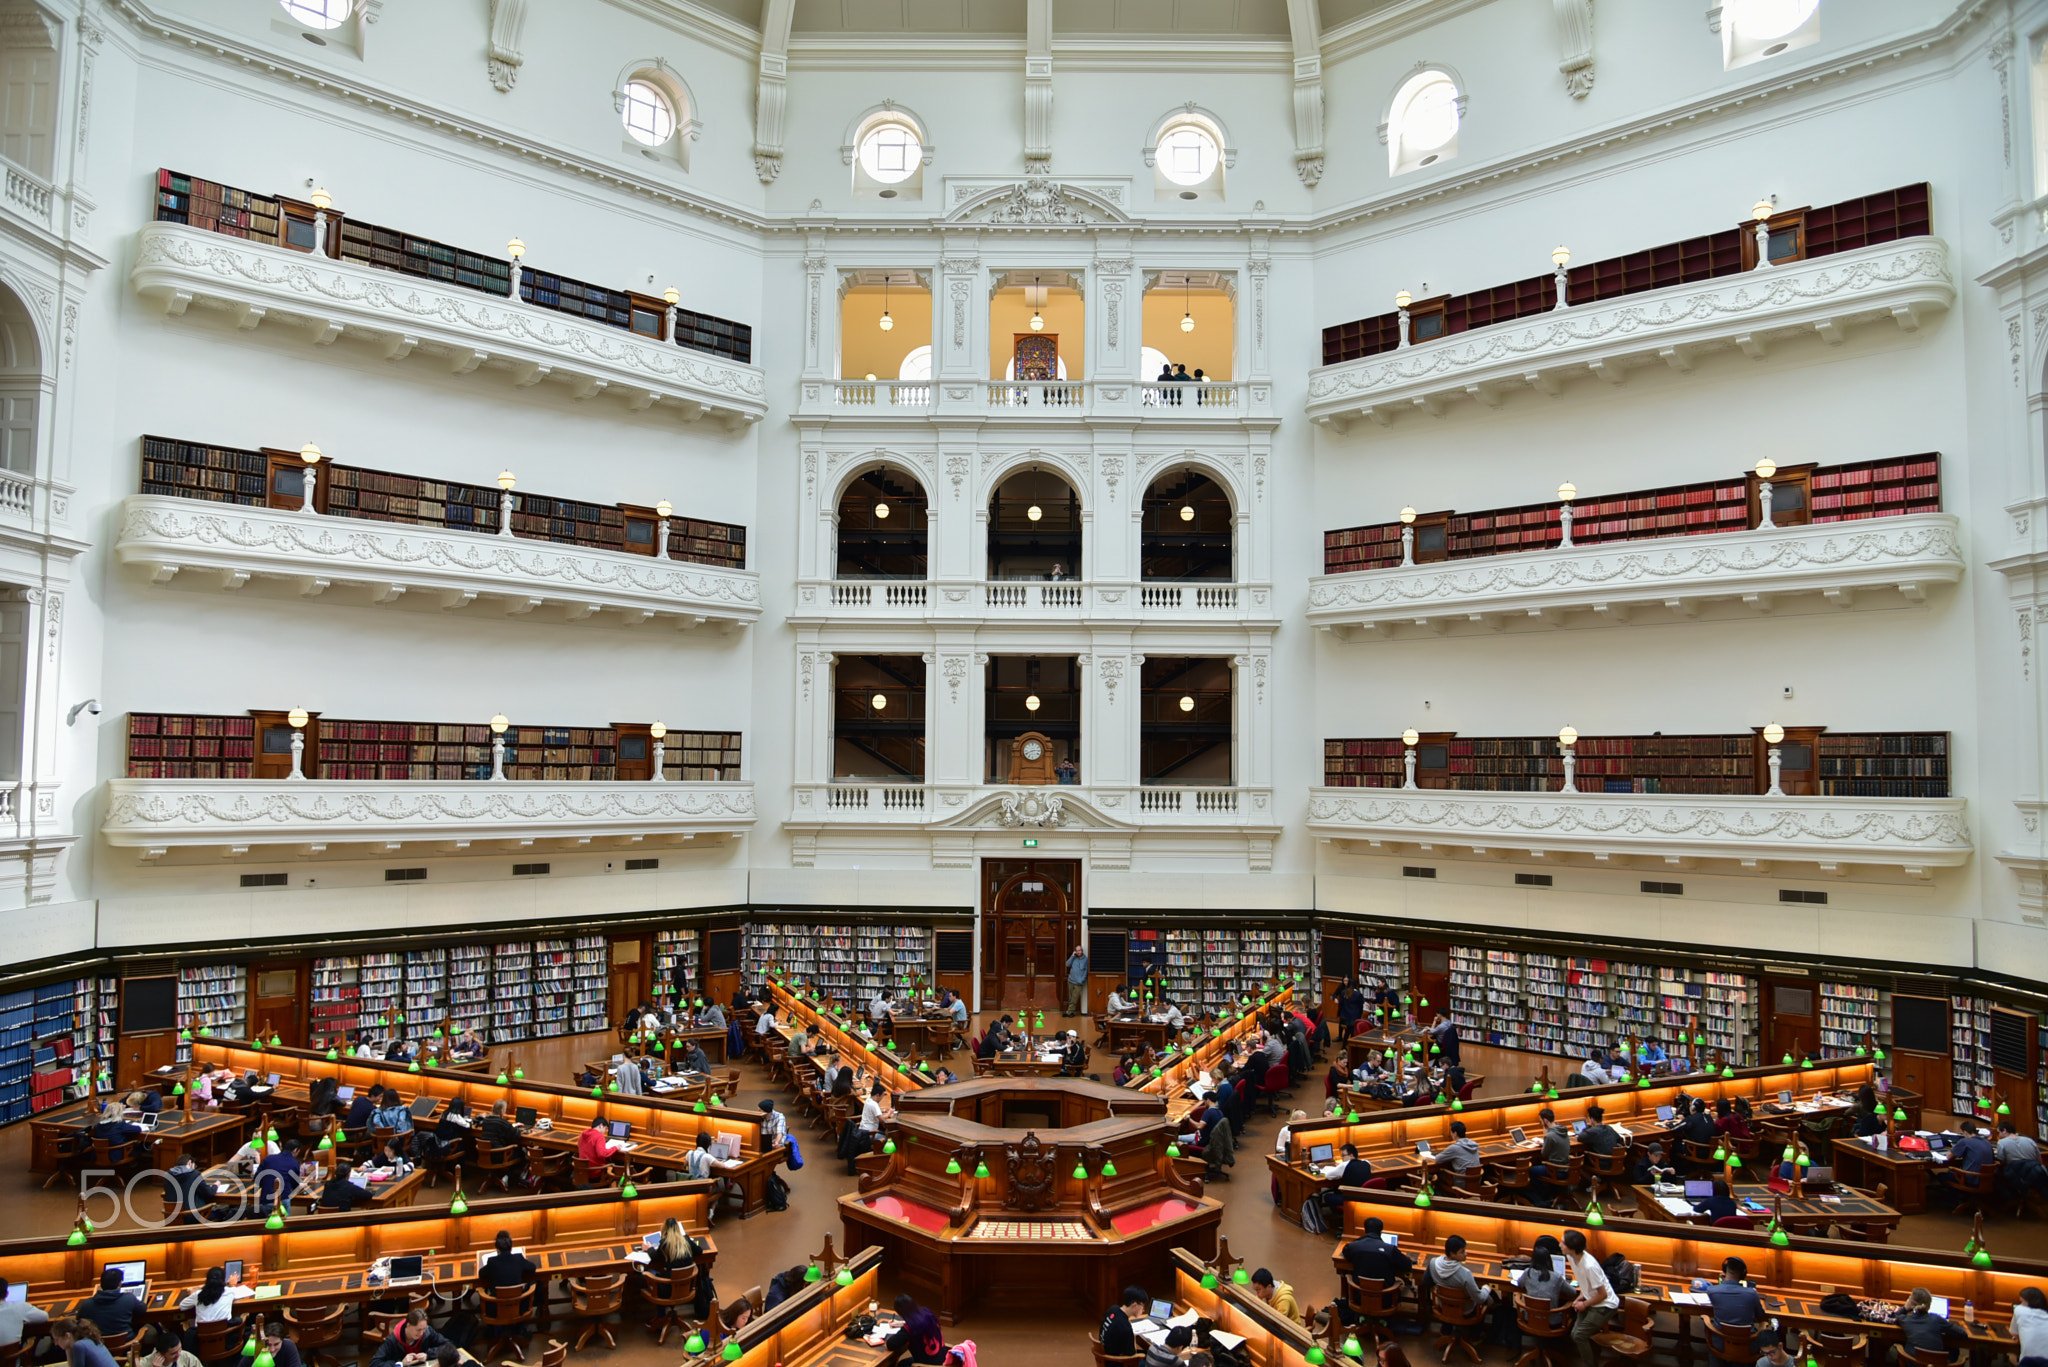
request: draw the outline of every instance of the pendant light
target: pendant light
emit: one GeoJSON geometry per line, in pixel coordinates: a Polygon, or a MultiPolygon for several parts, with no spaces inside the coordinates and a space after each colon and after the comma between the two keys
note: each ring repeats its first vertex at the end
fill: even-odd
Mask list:
{"type": "Polygon", "coordinates": [[[890,508],[886,501],[878,501],[875,506],[874,514],[877,519],[886,520],[890,515],[890,508]]]}
{"type": "Polygon", "coordinates": [[[889,279],[885,272],[884,284],[885,288],[885,304],[884,311],[879,321],[880,329],[885,332],[892,330],[894,325],[888,306],[889,279]]]}
{"type": "MultiPolygon", "coordinates": [[[[1035,302],[1033,313],[1029,321],[1029,328],[1035,332],[1042,331],[1044,324],[1041,312],[1042,303],[1035,302]]],[[[1034,290],[1038,289],[1039,278],[1034,276],[1034,290]]]]}
{"type": "Polygon", "coordinates": [[[1043,514],[1043,510],[1038,504],[1032,504],[1027,509],[1027,517],[1030,521],[1034,522],[1041,521],[1043,514]]]}
{"type": "Polygon", "coordinates": [[[1025,705],[1028,710],[1034,713],[1040,709],[1041,703],[1039,696],[1035,694],[1030,694],[1025,700],[1025,705]]]}
{"type": "Polygon", "coordinates": [[[1189,522],[1193,520],[1195,515],[1195,511],[1191,505],[1185,504],[1181,507],[1179,515],[1182,522],[1189,522]]]}
{"type": "Polygon", "coordinates": [[[1179,326],[1184,333],[1191,333],[1196,327],[1191,315],[1190,284],[1188,277],[1184,274],[1183,280],[1184,286],[1184,316],[1179,326]]]}

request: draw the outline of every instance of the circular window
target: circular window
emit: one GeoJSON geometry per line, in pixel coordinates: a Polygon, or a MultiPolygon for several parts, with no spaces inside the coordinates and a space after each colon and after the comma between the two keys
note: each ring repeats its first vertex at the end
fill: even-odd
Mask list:
{"type": "Polygon", "coordinates": [[[297,21],[311,28],[330,31],[340,26],[350,18],[354,7],[354,0],[280,0],[283,9],[297,21]]]}
{"type": "Polygon", "coordinates": [[[859,155],[862,168],[873,180],[886,184],[898,183],[908,178],[918,167],[922,154],[922,145],[916,133],[907,125],[891,122],[874,127],[860,142],[859,155]]]}
{"type": "Polygon", "coordinates": [[[1170,129],[1160,140],[1157,151],[1157,162],[1162,174],[1171,182],[1181,185],[1197,185],[1207,180],[1214,172],[1219,156],[1217,141],[1204,129],[1192,124],[1183,124],[1170,129]]]}
{"type": "Polygon", "coordinates": [[[1741,35],[1756,40],[1767,41],[1785,37],[1803,25],[1817,9],[1820,0],[1743,0],[1734,16],[1741,35]]]}
{"type": "Polygon", "coordinates": [[[632,80],[625,85],[622,121],[625,129],[632,138],[648,147],[660,146],[672,137],[676,123],[675,111],[668,97],[654,85],[642,80],[632,80]]]}
{"type": "Polygon", "coordinates": [[[1448,79],[1438,78],[1424,85],[1413,94],[1403,114],[1401,133],[1403,142],[1410,148],[1424,152],[1441,148],[1455,136],[1459,126],[1457,87],[1448,79]]]}

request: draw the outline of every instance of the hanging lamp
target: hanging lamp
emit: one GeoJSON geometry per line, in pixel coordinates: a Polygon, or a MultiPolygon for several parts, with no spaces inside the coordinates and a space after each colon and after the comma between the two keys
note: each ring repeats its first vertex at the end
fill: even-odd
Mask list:
{"type": "Polygon", "coordinates": [[[884,311],[879,321],[880,330],[886,332],[892,330],[894,325],[888,306],[889,280],[886,272],[884,277],[885,297],[885,304],[884,311]]]}

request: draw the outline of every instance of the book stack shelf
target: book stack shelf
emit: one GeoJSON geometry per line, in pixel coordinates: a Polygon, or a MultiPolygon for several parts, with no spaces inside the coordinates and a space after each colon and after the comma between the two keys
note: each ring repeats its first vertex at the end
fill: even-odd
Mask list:
{"type": "Polygon", "coordinates": [[[1823,734],[1819,738],[1816,775],[1822,795],[1873,797],[1945,797],[1949,795],[1948,733],[1907,733],[1856,735],[1823,734]]]}
{"type": "Polygon", "coordinates": [[[498,529],[501,492],[495,485],[486,486],[425,478],[335,464],[322,469],[327,515],[492,534],[498,529]]]}
{"type": "Polygon", "coordinates": [[[1608,996],[1610,975],[1608,960],[1573,957],[1567,961],[1564,1010],[1565,1026],[1563,1044],[1555,1051],[1568,1056],[1586,1056],[1594,1046],[1605,1042],[1611,1009],[1608,996]]]}
{"type": "Polygon", "coordinates": [[[119,996],[120,988],[119,979],[109,977],[97,979],[97,1012],[94,1033],[94,1054],[102,1075],[102,1089],[111,1087],[114,1070],[113,1062],[118,1040],[119,996]]]}
{"type": "Polygon", "coordinates": [[[353,218],[343,217],[337,237],[339,259],[416,277],[433,279],[501,297],[510,297],[510,262],[461,249],[401,231],[377,227],[353,218]]]}
{"type": "Polygon", "coordinates": [[[1404,748],[1399,738],[1391,739],[1350,739],[1325,741],[1325,785],[1397,788],[1405,782],[1404,748]]]}
{"type": "Polygon", "coordinates": [[[355,956],[315,958],[312,970],[309,1030],[316,1039],[357,1029],[361,1023],[361,993],[359,983],[360,959],[355,956]]]}
{"type": "Polygon", "coordinates": [[[321,718],[318,733],[316,777],[326,780],[375,781],[414,780],[460,781],[489,779],[491,762],[490,731],[488,725],[474,725],[344,720],[321,718]]]}
{"type": "Polygon", "coordinates": [[[1523,1042],[1527,1023],[1527,1012],[1521,997],[1521,956],[1518,952],[1489,950],[1485,952],[1487,1031],[1486,1042],[1499,1047],[1519,1049],[1525,1047],[1523,1042]]]}
{"type": "Polygon", "coordinates": [[[665,331],[666,301],[575,280],[550,272],[529,269],[521,272],[520,299],[526,303],[659,339],[665,331]]]}
{"type": "Polygon", "coordinates": [[[276,245],[280,239],[282,215],[279,200],[166,169],[158,171],[155,221],[185,224],[228,236],[276,245]]]}
{"type": "Polygon", "coordinates": [[[856,955],[853,926],[763,922],[746,926],[746,978],[753,986],[762,982],[771,964],[785,979],[812,985],[831,999],[851,1006],[854,1002],[856,955]]]}
{"type": "Polygon", "coordinates": [[[702,933],[699,928],[693,928],[657,930],[654,937],[654,983],[658,991],[694,999],[701,991],[700,962],[702,933]]]}
{"type": "Polygon", "coordinates": [[[608,1022],[609,941],[605,936],[578,936],[571,942],[575,973],[570,1028],[576,1033],[605,1030],[608,1022]]]}
{"type": "Polygon", "coordinates": [[[740,781],[742,733],[726,732],[672,732],[666,737],[663,771],[669,781],[740,781]]]}
{"type": "Polygon", "coordinates": [[[1601,1042],[1610,1044],[1631,1034],[1640,1037],[1646,1033],[1654,1034],[1660,1026],[1661,996],[1657,971],[1653,966],[1612,962],[1609,971],[1612,1036],[1601,1042]]]}
{"type": "Polygon", "coordinates": [[[187,779],[249,778],[254,752],[254,718],[248,717],[133,713],[129,714],[127,777],[187,779]]]}
{"type": "Polygon", "coordinates": [[[863,1002],[884,987],[902,991],[913,979],[929,985],[933,982],[931,930],[927,927],[891,926],[860,926],[855,931],[856,998],[863,1002]]]}
{"type": "Polygon", "coordinates": [[[1701,1032],[1705,1039],[1706,1061],[1719,1057],[1713,1051],[1722,1050],[1737,1067],[1755,1066],[1759,1062],[1761,985],[1756,979],[1734,974],[1705,972],[1698,974],[1704,985],[1700,1015],[1701,1032]]]}
{"type": "Polygon", "coordinates": [[[1174,1001],[1184,1006],[1201,1003],[1203,983],[1203,934],[1196,930],[1170,929],[1163,932],[1164,959],[1161,969],[1166,990],[1174,1001]]]}
{"type": "Polygon", "coordinates": [[[718,355],[742,364],[751,364],[751,326],[679,308],[675,312],[675,341],[677,345],[718,355]]]}
{"type": "Polygon", "coordinates": [[[1235,992],[1240,996],[1256,990],[1271,980],[1278,968],[1279,932],[1265,929],[1244,929],[1236,933],[1236,951],[1237,963],[1235,992]]]}
{"type": "Polygon", "coordinates": [[[490,1039],[494,1043],[514,1043],[533,1035],[533,943],[521,941],[501,943],[491,949],[490,1039]]]}
{"type": "Polygon", "coordinates": [[[1165,971],[1167,951],[1162,931],[1155,929],[1131,929],[1127,936],[1127,960],[1126,975],[1128,984],[1137,984],[1165,971]]]}
{"type": "MultiPolygon", "coordinates": [[[[178,976],[177,995],[177,1014],[179,1027],[195,1029],[203,1023],[214,1035],[237,1039],[247,1038],[246,1004],[247,972],[244,965],[228,964],[181,969],[178,976]]],[[[190,1056],[189,1040],[178,1046],[178,1062],[188,1061],[190,1056]]]]}
{"type": "Polygon", "coordinates": [[[1808,485],[1813,522],[1845,521],[1940,510],[1939,455],[1931,453],[1896,460],[1815,469],[1808,485]]]}
{"type": "Polygon", "coordinates": [[[263,453],[145,435],[142,440],[143,461],[141,494],[185,498],[249,506],[265,505],[268,459],[263,453]]]}
{"type": "Polygon", "coordinates": [[[30,1083],[33,1070],[36,988],[25,988],[0,995],[0,1123],[9,1123],[29,1117],[38,1094],[30,1083]]]}
{"type": "Polygon", "coordinates": [[[488,1037],[492,998],[491,965],[491,950],[489,945],[462,945],[447,949],[447,1013],[456,1026],[474,1028],[480,1036],[488,1037]]]}
{"type": "Polygon", "coordinates": [[[97,1010],[94,978],[61,980],[0,995],[0,1124],[18,1120],[88,1094],[100,1060],[112,1051],[112,1028],[103,1034],[96,1027],[97,1010]]]}
{"type": "Polygon", "coordinates": [[[1273,934],[1273,961],[1271,973],[1285,979],[1312,979],[1320,962],[1320,932],[1285,929],[1267,933],[1273,934]]]}
{"type": "Polygon", "coordinates": [[[1819,985],[1819,1044],[1824,1054],[1850,1054],[1863,1045],[1866,1033],[1883,1049],[1890,1049],[1890,994],[1878,987],[1822,981],[1819,985]]]}
{"type": "Polygon", "coordinates": [[[448,970],[449,950],[435,948],[405,951],[401,980],[402,986],[401,1009],[406,1020],[419,1030],[432,1031],[448,1011],[448,970]]]}
{"type": "Polygon", "coordinates": [[[508,732],[505,771],[508,779],[560,781],[614,781],[616,777],[616,736],[612,728],[550,727],[517,726],[508,732]]]}
{"type": "Polygon", "coordinates": [[[1368,989],[1383,989],[1405,983],[1408,979],[1409,950],[1405,942],[1384,938],[1360,936],[1356,939],[1358,981],[1368,989]]]}
{"type": "Polygon", "coordinates": [[[532,953],[531,981],[532,985],[530,1034],[535,1038],[567,1033],[570,1027],[575,981],[575,965],[570,941],[561,939],[544,939],[534,942],[532,953]]]}
{"type": "MultiPolygon", "coordinates": [[[[361,955],[358,971],[358,984],[360,991],[360,1018],[366,1024],[381,1026],[387,1022],[406,1019],[402,1000],[404,988],[404,968],[398,953],[361,955]]],[[[416,1035],[432,1025],[428,1022],[421,1022],[421,1029],[411,1032],[416,1035]]]]}
{"type": "Polygon", "coordinates": [[[2035,1110],[2038,1141],[2048,1141],[2048,1019],[2038,1025],[2035,1110]]]}
{"type": "Polygon", "coordinates": [[[1449,1016],[1459,1030],[1461,1037],[1478,1041],[1484,1039],[1487,1026],[1487,986],[1485,954],[1481,951],[1453,945],[1449,951],[1449,1016]]]}
{"type": "Polygon", "coordinates": [[[1527,1021],[1524,1029],[1525,1047],[1538,1052],[1561,1054],[1569,1052],[1568,987],[1566,980],[1567,961],[1555,956],[1526,952],[1523,957],[1523,987],[1527,1003],[1527,1021]]]}
{"type": "Polygon", "coordinates": [[[1984,999],[1967,996],[1951,996],[1951,1050],[1952,1113],[1961,1116],[1976,1116],[1979,1100],[1991,1095],[1994,1083],[1991,1053],[1990,1003],[1984,999]]]}

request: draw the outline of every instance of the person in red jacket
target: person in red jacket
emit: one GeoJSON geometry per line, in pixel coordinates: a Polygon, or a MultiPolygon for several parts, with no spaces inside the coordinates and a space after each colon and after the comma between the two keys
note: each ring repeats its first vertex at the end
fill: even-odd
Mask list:
{"type": "Polygon", "coordinates": [[[620,1150],[609,1141],[606,1128],[601,1121],[593,1120],[589,1128],[581,1134],[578,1145],[578,1165],[582,1180],[591,1185],[603,1185],[606,1179],[608,1163],[611,1156],[620,1150]]]}

